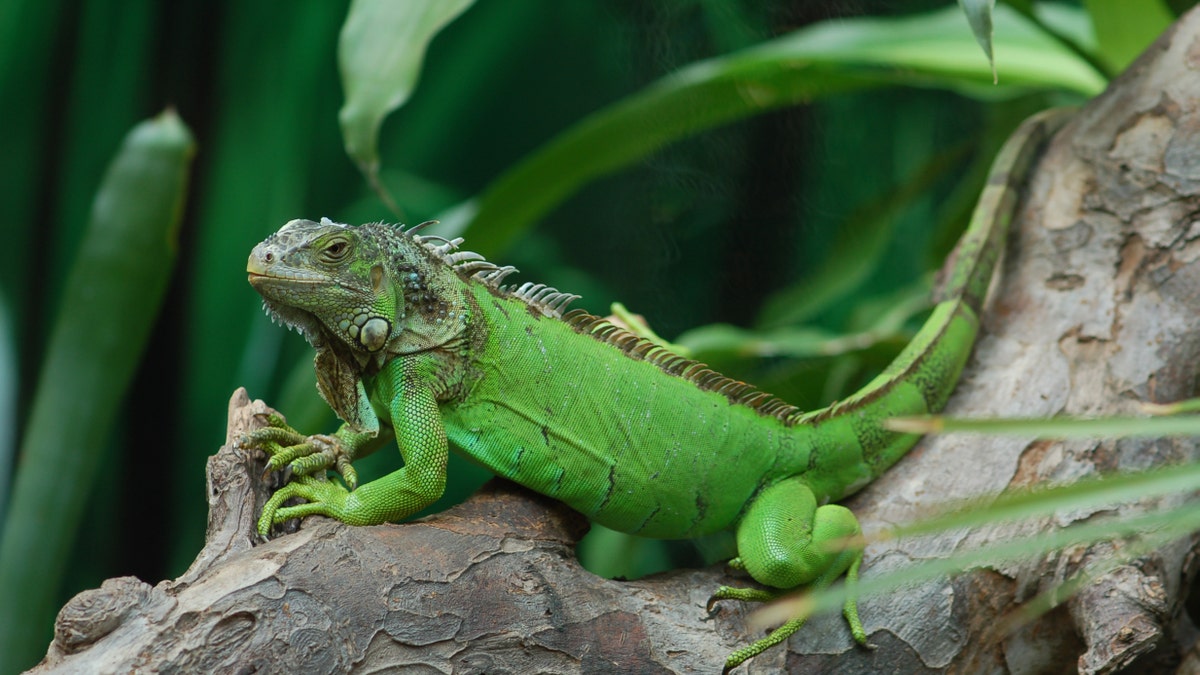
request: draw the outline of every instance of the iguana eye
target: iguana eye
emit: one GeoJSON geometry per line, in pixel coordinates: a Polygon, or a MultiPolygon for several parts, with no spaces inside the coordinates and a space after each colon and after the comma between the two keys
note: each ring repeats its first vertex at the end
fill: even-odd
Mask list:
{"type": "Polygon", "coordinates": [[[343,239],[335,239],[326,245],[319,254],[323,262],[336,263],[346,257],[350,250],[349,242],[343,239]]]}

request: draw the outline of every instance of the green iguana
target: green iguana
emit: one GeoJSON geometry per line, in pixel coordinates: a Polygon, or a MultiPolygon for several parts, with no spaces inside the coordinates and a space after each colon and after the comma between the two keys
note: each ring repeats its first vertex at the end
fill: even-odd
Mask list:
{"type": "MultiPolygon", "coordinates": [[[[804,584],[827,585],[843,575],[854,584],[862,561],[862,549],[831,546],[861,532],[854,514],[834,502],[866,486],[905,454],[918,436],[887,431],[881,423],[888,417],[926,414],[943,408],[972,349],[981,308],[1016,205],[1019,186],[1044,141],[1065,117],[1057,111],[1027,120],[1000,152],[977,209],[949,264],[941,301],[912,341],[886,370],[850,398],[820,410],[805,412],[582,310],[563,311],[575,297],[540,284],[500,285],[514,271],[457,248],[460,242],[377,224],[354,226],[294,219],[253,249],[247,263],[250,284],[263,296],[267,313],[303,334],[316,350],[315,365],[320,393],[345,423],[334,435],[304,436],[276,418],[245,441],[269,454],[268,471],[290,466],[294,477],[269,499],[257,526],[262,534],[286,520],[320,513],[357,526],[403,519],[433,502],[444,492],[449,443],[496,474],[564,502],[596,522],[619,531],[655,538],[689,538],[733,528],[739,555],[731,562],[768,589],[720,587],[708,604],[723,599],[762,601],[804,584]],[[404,467],[359,487],[350,462],[394,435],[404,467]],[[347,487],[323,477],[336,467],[347,487]],[[281,506],[297,496],[309,503],[281,506]]],[[[728,657],[726,671],[795,633],[804,621],[796,618],[728,657]]],[[[843,610],[856,642],[868,644],[853,598],[843,610]]]]}

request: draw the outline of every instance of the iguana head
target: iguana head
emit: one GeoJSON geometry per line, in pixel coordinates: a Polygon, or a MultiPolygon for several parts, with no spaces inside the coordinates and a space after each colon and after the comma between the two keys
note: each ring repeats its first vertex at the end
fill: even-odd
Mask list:
{"type": "Polygon", "coordinates": [[[428,244],[425,239],[378,223],[352,227],[323,219],[320,223],[294,219],[254,248],[246,264],[250,284],[264,297],[264,307],[270,316],[299,331],[316,350],[315,365],[319,392],[341,418],[359,432],[377,433],[380,425],[366,394],[361,377],[379,369],[393,356],[428,350],[447,345],[464,334],[470,319],[467,289],[455,266],[480,256],[450,252],[459,240],[439,246],[428,244]]]}
{"type": "Polygon", "coordinates": [[[349,353],[361,368],[372,362],[381,365],[389,356],[434,348],[460,335],[469,317],[460,281],[450,268],[437,262],[420,242],[404,232],[378,223],[353,227],[322,219],[321,223],[294,219],[254,248],[246,264],[250,284],[262,295],[267,313],[302,333],[316,347],[330,346],[338,353],[349,353]]]}

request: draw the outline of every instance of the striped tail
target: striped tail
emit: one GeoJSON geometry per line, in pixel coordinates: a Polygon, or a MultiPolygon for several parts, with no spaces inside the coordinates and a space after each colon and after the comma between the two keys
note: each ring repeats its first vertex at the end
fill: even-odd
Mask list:
{"type": "Polygon", "coordinates": [[[1044,144],[1073,114],[1073,109],[1059,108],[1040,112],[1022,123],[998,153],[969,224],[948,264],[949,276],[939,294],[944,299],[960,298],[978,314],[986,296],[997,260],[1001,252],[1017,207],[1022,187],[1034,163],[1040,156],[1044,144]]]}
{"type": "Polygon", "coordinates": [[[827,408],[802,415],[800,423],[839,429],[838,438],[854,437],[869,475],[877,477],[904,455],[920,436],[885,430],[882,421],[890,417],[922,415],[940,411],[954,389],[973,348],[978,331],[980,311],[1019,202],[1021,188],[1047,139],[1070,118],[1071,110],[1055,109],[1032,116],[1016,130],[998,154],[971,220],[947,266],[948,272],[940,294],[944,299],[935,306],[929,318],[907,346],[876,378],[850,397],[827,408]]]}

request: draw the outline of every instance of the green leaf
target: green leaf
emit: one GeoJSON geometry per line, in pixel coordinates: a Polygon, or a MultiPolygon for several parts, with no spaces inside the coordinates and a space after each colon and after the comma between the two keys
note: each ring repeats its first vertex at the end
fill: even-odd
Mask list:
{"type": "MultiPolygon", "coordinates": [[[[145,108],[140,89],[155,59],[152,0],[90,0],[83,5],[80,17],[80,33],[74,44],[74,66],[63,114],[61,169],[56,181],[53,220],[55,224],[52,250],[69,259],[76,254],[99,179],[126,132],[144,116],[145,108]]],[[[51,278],[48,298],[60,298],[63,277],[51,278]]]]}
{"type": "MultiPolygon", "coordinates": [[[[962,528],[1047,517],[1063,512],[1084,511],[1122,503],[1193,492],[1200,479],[1200,462],[1083,480],[1068,485],[1011,491],[993,500],[944,506],[943,513],[869,538],[869,542],[943,533],[962,528]]],[[[926,560],[892,572],[860,580],[857,591],[860,596],[879,594],[910,584],[978,566],[1032,558],[1071,545],[1084,545],[1124,537],[1136,537],[1137,541],[1125,543],[1120,560],[1131,559],[1200,528],[1200,511],[1188,508],[1157,511],[1135,517],[1083,521],[1064,528],[987,544],[971,550],[959,550],[944,558],[926,560]]],[[[935,417],[895,418],[884,425],[900,431],[971,431],[1051,437],[1114,437],[1200,435],[1200,417],[1183,415],[1175,417],[1032,420],[964,420],[935,417]]],[[[755,615],[756,623],[768,624],[839,608],[849,593],[843,583],[833,588],[800,593],[755,615]]],[[[1083,582],[1084,576],[1065,581],[1052,596],[1059,602],[1083,582]]],[[[1184,410],[1194,408],[1196,401],[1185,401],[1163,409],[1184,410]]],[[[1052,598],[1040,598],[1038,604],[1041,612],[1054,604],[1052,598]]],[[[1088,570],[1085,575],[1095,576],[1103,570],[1088,570]]],[[[1117,564],[1115,558],[1101,569],[1117,564]]]]}
{"type": "Polygon", "coordinates": [[[1110,66],[1113,72],[1121,72],[1173,22],[1174,18],[1169,8],[1160,0],[1085,0],[1084,4],[1091,16],[1099,49],[1098,57],[1110,66]]]}
{"type": "MultiPolygon", "coordinates": [[[[1200,509],[1162,510],[1132,518],[1090,520],[1024,537],[992,542],[975,548],[959,550],[944,558],[932,558],[880,575],[866,575],[860,579],[855,590],[857,598],[881,594],[949,574],[958,573],[974,567],[992,567],[1010,562],[1032,559],[1069,546],[1077,546],[1124,538],[1133,538],[1123,543],[1121,560],[1134,558],[1200,529],[1200,509]]],[[[840,583],[828,588],[801,592],[755,613],[752,619],[755,625],[769,625],[792,619],[840,609],[850,593],[845,584],[840,583]]],[[[1194,482],[1184,490],[1194,490],[1194,482]]],[[[1189,475],[1195,481],[1197,473],[1189,475]]]]}
{"type": "Polygon", "coordinates": [[[1071,484],[1012,491],[986,503],[976,500],[972,503],[956,505],[943,505],[942,514],[907,525],[888,533],[882,538],[888,539],[942,532],[968,527],[995,524],[1006,521],[1046,517],[1061,511],[1085,511],[1128,501],[1153,498],[1192,490],[1200,481],[1200,464],[1187,464],[1081,480],[1071,484]]]}
{"type": "Polygon", "coordinates": [[[1178,401],[1165,403],[1146,402],[1141,404],[1142,410],[1148,414],[1157,415],[1172,415],[1184,413],[1193,413],[1200,412],[1200,398],[1195,398],[1178,401]]]}
{"type": "MultiPolygon", "coordinates": [[[[38,314],[28,306],[37,301],[19,289],[24,289],[35,278],[37,257],[30,254],[38,240],[37,229],[28,225],[37,222],[39,211],[43,206],[43,181],[57,158],[50,152],[61,139],[54,123],[65,103],[60,99],[64,84],[54,67],[55,58],[61,58],[60,36],[67,32],[71,19],[78,12],[77,5],[60,0],[4,0],[0,5],[0,100],[7,101],[0,130],[0,147],[4,147],[4,161],[0,162],[0,210],[9,226],[5,228],[5,245],[0,248],[0,286],[10,293],[7,300],[15,326],[38,314]]],[[[17,333],[17,349],[29,349],[24,343],[32,338],[17,333]]]]}
{"type": "Polygon", "coordinates": [[[834,304],[857,288],[877,269],[891,239],[892,226],[899,213],[916,200],[926,196],[934,183],[959,165],[968,148],[965,144],[935,155],[914,171],[912,176],[886,193],[858,207],[846,217],[844,225],[837,228],[831,250],[822,259],[818,267],[795,285],[775,291],[766,301],[758,321],[762,326],[773,327],[800,323],[834,304]]]}
{"type": "Polygon", "coordinates": [[[64,295],[49,341],[17,467],[12,501],[0,540],[0,597],[21,611],[0,612],[0,672],[16,672],[31,665],[50,637],[57,586],[120,403],[136,369],[164,295],[178,249],[178,227],[194,145],[189,131],[172,110],[136,126],[125,138],[95,197],[86,234],[65,286],[64,295]]]}
{"type": "Polygon", "coordinates": [[[969,419],[932,416],[885,419],[884,426],[892,430],[910,433],[937,433],[964,432],[1024,436],[1046,439],[1147,437],[1200,435],[1200,416],[1152,417],[1111,417],[1090,419],[1064,418],[990,419],[969,419]]]}
{"type": "Polygon", "coordinates": [[[751,330],[728,324],[711,324],[688,330],[678,338],[677,342],[685,347],[686,351],[702,359],[710,358],[714,353],[746,358],[766,358],[784,356],[795,358],[807,358],[836,355],[868,347],[873,342],[867,334],[840,335],[834,332],[817,328],[788,327],[767,331],[751,330]]]}
{"type": "Polygon", "coordinates": [[[997,81],[997,76],[992,44],[993,32],[993,22],[992,18],[996,0],[958,0],[960,6],[977,41],[984,52],[992,69],[993,82],[997,81]]]}
{"type": "Polygon", "coordinates": [[[407,100],[416,85],[427,46],[438,31],[469,7],[473,0],[353,0],[340,35],[338,55],[346,99],[339,113],[346,151],[373,182],[379,168],[378,135],[384,118],[407,100]]]}
{"type": "Polygon", "coordinates": [[[889,309],[874,315],[878,319],[863,330],[857,332],[839,333],[815,328],[786,326],[770,329],[749,330],[726,324],[713,324],[692,329],[679,336],[677,342],[700,360],[709,360],[715,355],[749,358],[819,358],[839,356],[868,349],[882,341],[896,338],[906,322],[916,314],[930,307],[928,284],[922,283],[910,288],[903,288],[890,299],[889,309]]]}
{"type": "MultiPolygon", "coordinates": [[[[1191,492],[1200,480],[1200,462],[1083,480],[1068,485],[1011,491],[997,498],[943,506],[941,514],[870,537],[869,542],[943,533],[970,527],[1051,516],[1064,511],[1083,511],[1121,503],[1191,492]]],[[[1122,537],[1136,537],[1141,541],[1126,543],[1122,560],[1134,558],[1200,527],[1200,510],[1179,508],[1120,520],[1085,521],[1052,531],[1036,532],[1031,536],[990,543],[971,550],[960,550],[944,558],[926,560],[898,570],[859,581],[859,596],[884,593],[902,586],[979,566],[1032,558],[1071,545],[1085,545],[1122,537]]],[[[1047,438],[1096,437],[1114,438],[1200,435],[1200,416],[1182,415],[1174,417],[1141,418],[964,420],[932,416],[888,419],[884,425],[894,430],[919,433],[965,431],[995,434],[1016,434],[1047,438]]],[[[847,596],[847,589],[841,584],[831,589],[803,592],[771,607],[755,617],[755,621],[766,624],[839,608],[847,596]]],[[[1052,596],[1059,602],[1084,581],[1083,576],[1065,581],[1052,596]]],[[[1192,400],[1155,408],[1171,412],[1193,409],[1199,402],[1192,400]]],[[[1050,597],[1038,599],[1041,612],[1054,604],[1050,597]]],[[[1097,569],[1086,572],[1095,577],[1097,569]]]]}
{"type": "Polygon", "coordinates": [[[1101,91],[1106,81],[1096,70],[1052,38],[1010,10],[996,12],[997,47],[1006,53],[1005,83],[993,87],[990,70],[953,7],[932,14],[889,19],[863,18],[818,24],[733,54],[699,62],[667,76],[640,92],[591,115],[558,136],[493,182],[483,194],[443,214],[441,233],[456,236],[471,228],[471,247],[491,255],[508,245],[523,231],[589,181],[622,168],[683,137],[748,116],[833,94],[891,85],[947,88],[986,98],[1014,96],[1034,90],[1065,90],[1089,97],[1101,91]]]}
{"type": "Polygon", "coordinates": [[[4,523],[4,518],[7,511],[10,482],[10,469],[13,465],[15,452],[18,380],[16,338],[13,326],[11,305],[5,293],[0,290],[0,523],[4,523]]]}
{"type": "Polygon", "coordinates": [[[326,67],[329,71],[344,8],[329,2],[297,3],[284,13],[272,4],[248,3],[229,13],[222,29],[220,68],[216,83],[226,104],[214,109],[204,151],[203,199],[196,205],[196,227],[189,252],[181,348],[180,421],[173,429],[170,502],[172,541],[170,573],[182,573],[204,538],[203,484],[196,481],[223,432],[228,396],[238,386],[245,386],[253,397],[268,396],[270,377],[287,333],[270,324],[261,310],[261,301],[246,282],[245,263],[250,247],[284,223],[309,211],[308,200],[325,201],[318,186],[339,181],[359,188],[359,179],[347,165],[328,166],[343,159],[338,136],[331,123],[336,114],[336,75],[330,71],[325,79],[313,76],[326,67]],[[271,34],[263,35],[262,26],[271,24],[271,34]]]}
{"type": "MultiPolygon", "coordinates": [[[[991,542],[973,549],[959,549],[944,558],[928,559],[891,572],[862,578],[857,589],[861,596],[883,593],[903,586],[979,566],[992,566],[1006,562],[1037,557],[1070,545],[1084,545],[1124,537],[1136,538],[1122,545],[1122,555],[1110,561],[1107,566],[1142,555],[1200,527],[1200,509],[1161,510],[1122,519],[1091,519],[1050,531],[1035,531],[1027,536],[991,542]]],[[[1011,491],[987,503],[945,505],[945,513],[868,538],[871,542],[944,533],[970,527],[1051,517],[1062,512],[1078,512],[1175,494],[1191,493],[1200,479],[1200,464],[1195,463],[1083,480],[1063,486],[1011,491]]],[[[802,615],[806,616],[840,607],[848,594],[844,583],[827,590],[804,591],[755,615],[755,622],[772,623],[802,615]]],[[[1068,591],[1078,586],[1078,580],[1068,580],[1060,589],[1068,591]]]]}

